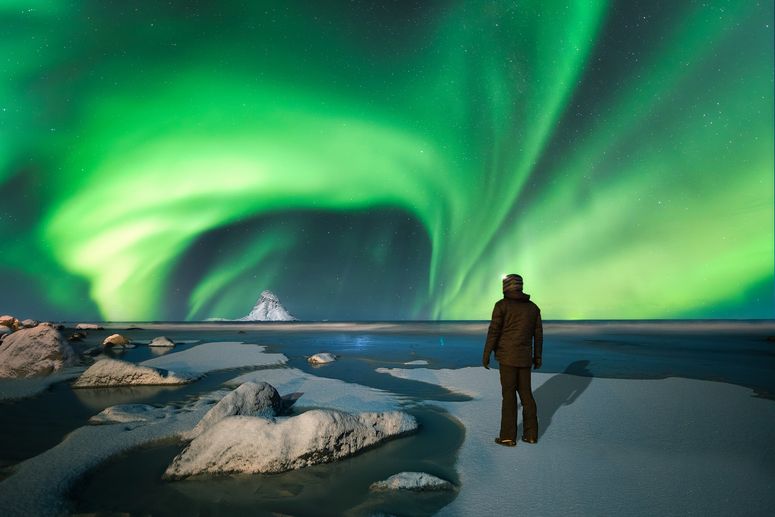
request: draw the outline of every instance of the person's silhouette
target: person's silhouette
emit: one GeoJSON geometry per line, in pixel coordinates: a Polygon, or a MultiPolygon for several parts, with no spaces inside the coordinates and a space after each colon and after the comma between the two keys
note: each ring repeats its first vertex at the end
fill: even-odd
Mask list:
{"type": "Polygon", "coordinates": [[[490,353],[494,351],[498,362],[502,389],[502,405],[500,435],[495,440],[498,444],[510,446],[516,445],[517,427],[517,391],[523,407],[524,430],[522,440],[529,443],[536,443],[538,436],[537,410],[531,387],[531,363],[534,368],[540,368],[542,361],[543,330],[539,307],[530,300],[530,296],[523,292],[523,278],[516,274],[509,274],[503,278],[503,288],[504,298],[495,303],[483,353],[483,366],[489,370],[490,353]]]}

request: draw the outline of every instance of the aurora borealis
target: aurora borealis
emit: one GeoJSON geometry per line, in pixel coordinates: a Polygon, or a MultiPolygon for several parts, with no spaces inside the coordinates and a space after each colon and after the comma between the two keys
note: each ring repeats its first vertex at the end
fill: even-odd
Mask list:
{"type": "Polygon", "coordinates": [[[0,180],[3,186],[0,312],[35,318],[141,321],[237,317],[246,313],[264,288],[274,291],[291,313],[302,319],[487,319],[500,292],[500,275],[517,271],[547,319],[770,318],[774,316],[773,2],[707,1],[366,1],[265,2],[197,1],[37,1],[0,4],[0,180]]]}

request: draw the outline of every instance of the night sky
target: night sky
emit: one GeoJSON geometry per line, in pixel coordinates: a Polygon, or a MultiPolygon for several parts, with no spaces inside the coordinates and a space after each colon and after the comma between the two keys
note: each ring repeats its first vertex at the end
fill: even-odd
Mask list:
{"type": "Polygon", "coordinates": [[[263,289],[271,289],[300,320],[488,319],[504,273],[519,273],[546,319],[770,318],[774,316],[773,1],[370,1],[35,1],[0,3],[0,312],[41,319],[176,320],[244,316],[263,289]]]}

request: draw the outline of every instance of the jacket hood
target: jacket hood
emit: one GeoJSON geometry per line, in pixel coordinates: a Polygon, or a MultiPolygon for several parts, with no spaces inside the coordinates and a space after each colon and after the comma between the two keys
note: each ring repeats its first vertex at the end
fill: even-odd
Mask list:
{"type": "Polygon", "coordinates": [[[504,298],[511,299],[519,301],[527,301],[530,299],[530,295],[520,291],[514,292],[513,290],[508,292],[504,292],[504,298]]]}

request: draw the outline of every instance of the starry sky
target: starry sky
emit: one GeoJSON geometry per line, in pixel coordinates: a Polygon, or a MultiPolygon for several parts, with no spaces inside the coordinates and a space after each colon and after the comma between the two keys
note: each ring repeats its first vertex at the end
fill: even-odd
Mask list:
{"type": "Polygon", "coordinates": [[[506,273],[519,273],[547,319],[770,318],[774,317],[773,1],[545,0],[243,1],[11,0],[0,3],[0,275],[0,312],[41,319],[138,321],[236,318],[247,313],[263,289],[273,290],[291,313],[304,320],[488,319],[506,273]]]}

